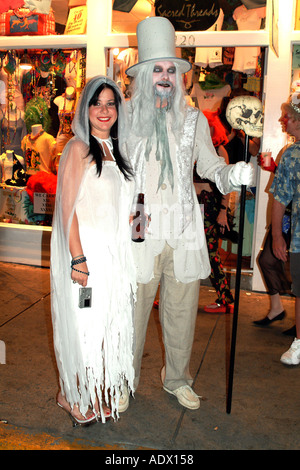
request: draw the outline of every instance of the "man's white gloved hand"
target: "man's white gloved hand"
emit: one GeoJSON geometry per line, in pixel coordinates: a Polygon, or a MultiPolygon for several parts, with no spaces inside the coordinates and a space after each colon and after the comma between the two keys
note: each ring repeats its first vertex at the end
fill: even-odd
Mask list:
{"type": "Polygon", "coordinates": [[[242,161],[235,163],[232,168],[230,174],[230,182],[234,187],[242,185],[249,186],[253,186],[254,184],[254,168],[252,164],[253,163],[247,163],[243,161],[242,161]]]}

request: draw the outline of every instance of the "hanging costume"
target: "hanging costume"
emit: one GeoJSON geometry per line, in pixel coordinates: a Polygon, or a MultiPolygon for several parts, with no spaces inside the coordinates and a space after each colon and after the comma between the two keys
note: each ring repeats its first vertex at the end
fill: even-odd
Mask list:
{"type": "MultiPolygon", "coordinates": [[[[121,94],[115,83],[105,77],[96,77],[89,81],[81,95],[72,125],[74,136],[67,144],[61,157],[58,175],[55,212],[52,232],[51,251],[52,318],[53,322],[55,351],[60,378],[61,391],[71,406],[78,405],[82,414],[86,413],[89,406],[93,406],[98,396],[103,422],[105,421],[101,404],[102,398],[110,408],[113,417],[118,418],[117,406],[123,383],[127,381],[129,390],[133,390],[133,325],[132,312],[136,287],[134,263],[132,257],[129,218],[132,203],[134,182],[126,180],[114,161],[103,161],[101,177],[97,177],[96,166],[88,155],[89,145],[89,101],[102,82],[110,83],[121,94]],[[69,242],[70,226],[76,210],[82,247],[90,273],[87,286],[92,288],[92,306],[88,309],[78,308],[79,285],[72,283],[71,276],[69,242]]],[[[123,99],[118,111],[119,135],[124,134],[125,118],[125,106],[123,99]]],[[[109,140],[104,142],[112,148],[109,140]]]]}

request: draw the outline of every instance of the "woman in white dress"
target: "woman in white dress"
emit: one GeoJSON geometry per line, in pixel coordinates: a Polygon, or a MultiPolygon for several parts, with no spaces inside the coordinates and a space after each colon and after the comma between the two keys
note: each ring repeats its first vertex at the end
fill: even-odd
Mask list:
{"type": "Polygon", "coordinates": [[[65,147],[59,165],[55,212],[52,229],[51,250],[51,286],[52,316],[55,352],[59,374],[60,388],[57,398],[57,404],[70,414],[73,424],[88,424],[101,419],[103,423],[109,415],[116,419],[119,415],[123,384],[133,391],[133,326],[132,315],[136,289],[135,272],[131,249],[129,217],[133,198],[134,184],[130,167],[120,150],[126,138],[126,108],[122,93],[114,82],[105,76],[96,76],[88,82],[80,97],[72,125],[74,136],[65,147]],[[78,304],[82,287],[93,289],[84,293],[81,308],[78,304]]]}

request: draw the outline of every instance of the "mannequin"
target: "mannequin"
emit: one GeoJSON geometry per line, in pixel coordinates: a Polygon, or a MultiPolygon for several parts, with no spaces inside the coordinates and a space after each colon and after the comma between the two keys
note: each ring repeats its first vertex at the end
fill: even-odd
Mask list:
{"type": "Polygon", "coordinates": [[[56,143],[55,138],[46,132],[44,130],[41,124],[36,124],[31,126],[31,133],[25,136],[22,141],[22,148],[24,153],[26,165],[26,171],[27,175],[32,175],[40,171],[44,171],[48,173],[56,173],[55,160],[55,147],[56,143]]]}
{"type": "Polygon", "coordinates": [[[58,106],[59,110],[59,112],[63,110],[65,110],[68,112],[72,110],[73,110],[75,103],[75,90],[73,86],[68,86],[70,87],[67,87],[64,94],[55,98],[54,103],[58,106]]]}
{"type": "MultiPolygon", "coordinates": [[[[17,109],[24,110],[25,105],[23,96],[19,82],[18,78],[15,74],[11,75],[6,72],[4,67],[0,70],[1,90],[2,97],[1,104],[3,104],[3,98],[10,88],[13,94],[14,103],[16,103],[17,109]]],[[[19,70],[18,75],[22,75],[23,72],[19,70]]]]}
{"type": "Polygon", "coordinates": [[[36,124],[31,127],[31,134],[32,138],[37,138],[38,135],[41,135],[42,131],[43,133],[43,128],[41,124],[36,124]]]}
{"type": "Polygon", "coordinates": [[[60,125],[58,133],[56,139],[57,143],[56,148],[56,153],[58,158],[61,153],[63,149],[66,144],[73,136],[71,125],[72,121],[74,117],[76,104],[76,93],[75,88],[71,86],[67,87],[64,94],[55,98],[54,101],[58,108],[58,114],[60,125]]]}

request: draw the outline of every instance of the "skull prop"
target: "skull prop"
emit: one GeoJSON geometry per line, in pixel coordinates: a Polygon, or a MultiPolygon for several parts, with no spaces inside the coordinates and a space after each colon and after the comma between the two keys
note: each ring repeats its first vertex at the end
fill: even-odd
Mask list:
{"type": "Polygon", "coordinates": [[[263,118],[262,105],[261,101],[257,98],[252,96],[239,96],[232,99],[229,103],[226,110],[226,116],[227,120],[233,129],[240,129],[244,131],[248,136],[255,137],[261,137],[263,133],[263,118]]]}

